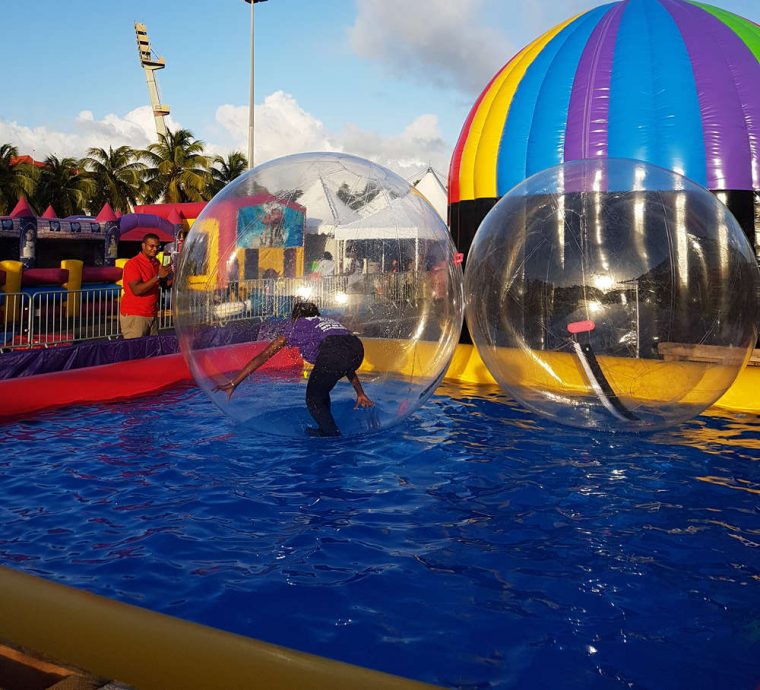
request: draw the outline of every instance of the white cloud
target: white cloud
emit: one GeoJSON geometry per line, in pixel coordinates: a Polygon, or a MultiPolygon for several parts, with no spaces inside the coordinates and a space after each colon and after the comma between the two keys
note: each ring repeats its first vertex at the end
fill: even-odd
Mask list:
{"type": "MultiPolygon", "coordinates": [[[[144,106],[131,111],[124,116],[109,113],[102,120],[96,120],[92,112],[88,110],[81,111],[72,123],[68,131],[57,131],[44,127],[29,127],[16,122],[0,121],[0,141],[11,143],[16,146],[21,154],[31,155],[38,160],[42,160],[49,155],[54,155],[59,158],[84,156],[90,147],[108,148],[126,145],[136,148],[144,148],[156,139],[155,127],[152,112],[149,106],[144,106]]],[[[166,120],[169,129],[176,129],[181,126],[169,116],[166,120]]]]}
{"type": "MultiPolygon", "coordinates": [[[[333,151],[350,153],[382,164],[405,176],[429,164],[441,170],[447,169],[450,148],[440,134],[437,116],[428,114],[419,116],[398,135],[386,136],[349,124],[340,132],[329,132],[321,121],[301,108],[291,95],[278,91],[266,98],[263,104],[255,107],[255,162],[260,163],[289,154],[312,151],[333,151]]],[[[248,121],[248,107],[224,105],[218,108],[216,114],[217,123],[225,130],[230,146],[225,148],[210,144],[207,149],[214,153],[224,153],[229,150],[247,151],[248,121]]]]}
{"type": "Polygon", "coordinates": [[[357,0],[357,16],[355,24],[349,29],[349,40],[353,49],[359,56],[380,62],[396,76],[415,79],[440,86],[457,88],[469,93],[477,93],[516,50],[501,32],[478,20],[483,4],[482,0],[428,0],[424,2],[409,2],[405,0],[357,0]]]}
{"type": "Polygon", "coordinates": [[[387,137],[349,125],[342,134],[342,143],[345,151],[374,161],[392,169],[407,178],[427,165],[431,165],[438,170],[447,171],[451,148],[442,138],[439,130],[438,119],[435,115],[426,114],[418,117],[399,134],[387,137]]]}
{"type": "MultiPolygon", "coordinates": [[[[308,151],[340,150],[328,135],[322,122],[312,115],[303,110],[292,96],[280,90],[266,97],[263,104],[254,107],[255,133],[254,139],[255,153],[254,158],[256,162],[262,162],[293,153],[308,151]]],[[[237,150],[246,152],[248,148],[248,107],[225,104],[216,109],[216,121],[226,133],[230,146],[224,150],[237,150]]],[[[215,153],[221,153],[219,145],[209,144],[208,149],[215,153]]]]}
{"type": "MultiPolygon", "coordinates": [[[[304,110],[291,95],[278,90],[255,107],[255,162],[260,163],[289,154],[312,151],[333,151],[349,153],[372,160],[394,170],[406,178],[430,163],[439,170],[446,170],[451,147],[442,139],[437,116],[429,114],[418,116],[399,133],[387,137],[350,123],[339,132],[330,132],[318,118],[304,110]]],[[[43,127],[31,128],[15,122],[0,121],[0,142],[15,144],[21,154],[33,155],[37,160],[42,160],[48,155],[82,157],[89,148],[128,145],[134,148],[143,148],[156,139],[151,109],[146,106],[131,111],[123,116],[109,114],[97,120],[91,111],[81,111],[66,131],[56,131],[43,127]]],[[[248,107],[225,104],[216,109],[216,142],[201,136],[209,155],[224,155],[234,150],[247,152],[248,124],[248,107]]],[[[182,126],[170,119],[166,122],[171,130],[182,126]]]]}

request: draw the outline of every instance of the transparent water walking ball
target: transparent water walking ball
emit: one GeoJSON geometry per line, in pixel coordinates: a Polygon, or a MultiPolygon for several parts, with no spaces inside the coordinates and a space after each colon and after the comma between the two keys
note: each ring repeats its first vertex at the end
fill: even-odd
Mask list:
{"type": "Polygon", "coordinates": [[[496,380],[519,402],[555,420],[575,426],[614,430],[656,429],[679,423],[703,411],[725,393],[747,361],[757,340],[758,306],[758,263],[743,231],[727,208],[709,191],[674,172],[634,160],[600,159],[569,162],[532,176],[506,194],[487,215],[478,230],[466,262],[467,323],[481,357],[496,380]]]}
{"type": "Polygon", "coordinates": [[[313,153],[285,157],[263,164],[230,183],[204,209],[191,228],[181,254],[174,292],[175,321],[181,349],[198,384],[226,414],[255,431],[283,436],[302,436],[313,423],[304,403],[310,367],[295,349],[283,349],[239,386],[230,399],[216,388],[231,379],[252,357],[286,329],[295,302],[312,301],[324,316],[338,321],[362,340],[366,356],[357,374],[374,408],[354,410],[355,392],[345,377],[332,391],[332,412],[343,436],[388,428],[416,410],[433,392],[445,372],[458,341],[463,318],[462,273],[448,229],[431,205],[400,176],[370,161],[343,154],[313,153]]]}

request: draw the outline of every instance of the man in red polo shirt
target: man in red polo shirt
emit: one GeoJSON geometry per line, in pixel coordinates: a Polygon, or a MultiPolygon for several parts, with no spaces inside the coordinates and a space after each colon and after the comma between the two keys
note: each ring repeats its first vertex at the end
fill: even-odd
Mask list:
{"type": "Polygon", "coordinates": [[[148,233],[143,238],[141,252],[126,263],[123,270],[122,280],[124,292],[120,307],[120,322],[122,334],[125,339],[158,334],[157,309],[159,294],[159,285],[166,287],[171,285],[173,277],[169,266],[162,266],[156,258],[159,248],[159,237],[153,233],[148,233]]]}

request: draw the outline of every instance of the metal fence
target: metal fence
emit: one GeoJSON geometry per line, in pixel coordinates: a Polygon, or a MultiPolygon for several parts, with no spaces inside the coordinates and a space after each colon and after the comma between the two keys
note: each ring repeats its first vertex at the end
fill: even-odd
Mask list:
{"type": "MultiPolygon", "coordinates": [[[[116,286],[89,290],[68,291],[64,290],[43,290],[30,293],[0,293],[0,350],[14,350],[56,346],[88,340],[120,337],[119,311],[121,288],[116,286]]],[[[161,291],[159,306],[159,329],[173,328],[173,320],[169,306],[170,291],[161,291]]]]}
{"type": "Polygon", "coordinates": [[[419,299],[435,295],[434,286],[420,274],[410,272],[387,274],[363,274],[354,279],[350,276],[339,276],[316,279],[294,278],[260,279],[234,282],[221,289],[185,292],[179,306],[182,310],[193,313],[195,322],[210,324],[222,324],[232,321],[251,318],[264,320],[268,318],[289,316],[296,301],[307,300],[315,303],[320,310],[337,310],[342,311],[383,302],[399,304],[413,304],[419,299]]]}
{"type": "MultiPolygon", "coordinates": [[[[281,278],[269,280],[249,280],[232,283],[223,289],[185,291],[178,307],[193,314],[194,321],[215,325],[243,319],[264,319],[288,316],[297,300],[311,300],[322,310],[347,310],[365,308],[381,302],[413,306],[417,300],[436,296],[436,286],[421,273],[402,273],[327,277],[316,280],[300,278],[281,278]]],[[[121,337],[119,318],[121,287],[115,286],[89,290],[67,291],[62,289],[37,291],[33,293],[0,293],[0,349],[8,350],[58,346],[86,340],[121,337]]],[[[171,290],[160,292],[158,316],[159,330],[171,329],[174,325],[171,290]]]]}

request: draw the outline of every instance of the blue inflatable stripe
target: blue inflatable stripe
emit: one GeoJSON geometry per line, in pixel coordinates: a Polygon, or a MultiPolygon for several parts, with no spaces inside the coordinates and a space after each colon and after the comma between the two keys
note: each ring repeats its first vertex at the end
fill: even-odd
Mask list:
{"type": "Polygon", "coordinates": [[[545,75],[539,92],[531,127],[531,133],[528,144],[527,167],[527,177],[547,168],[562,163],[564,159],[565,136],[571,95],[575,77],[582,55],[595,28],[604,15],[610,10],[610,4],[596,8],[578,19],[573,25],[573,30],[557,53],[545,75]]]}
{"type": "Polygon", "coordinates": [[[587,12],[569,25],[549,42],[528,68],[515,93],[501,138],[497,163],[497,192],[500,197],[530,175],[563,162],[565,130],[574,77],[585,46],[598,21],[610,8],[606,5],[587,12]]]}
{"type": "Polygon", "coordinates": [[[695,82],[690,60],[678,27],[668,12],[655,0],[638,0],[627,3],[619,28],[615,50],[610,88],[609,143],[608,156],[643,160],[681,173],[704,186],[707,182],[703,130],[695,82]]]}

